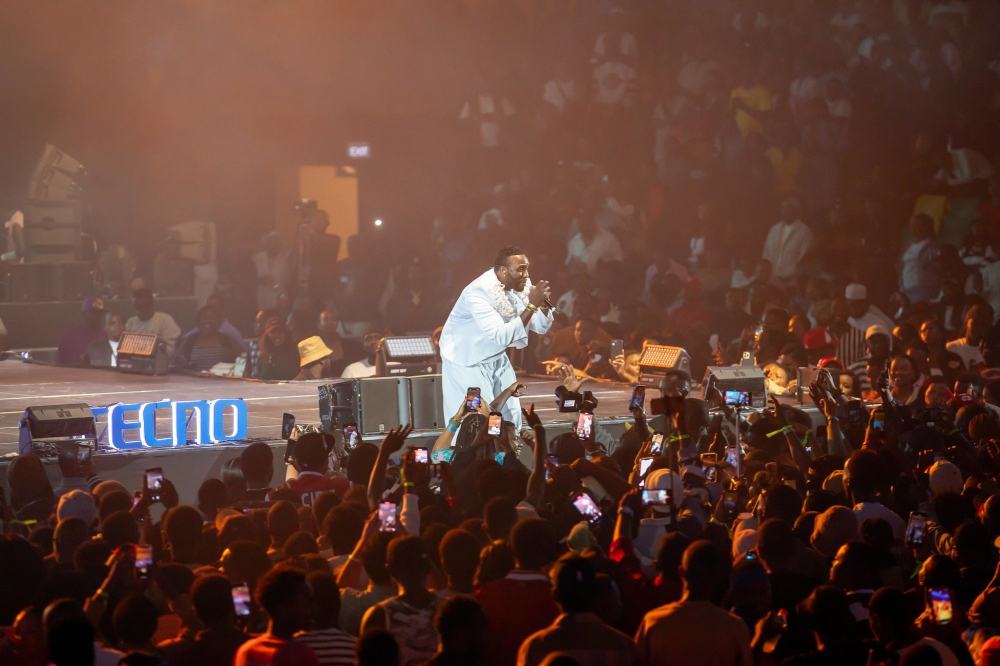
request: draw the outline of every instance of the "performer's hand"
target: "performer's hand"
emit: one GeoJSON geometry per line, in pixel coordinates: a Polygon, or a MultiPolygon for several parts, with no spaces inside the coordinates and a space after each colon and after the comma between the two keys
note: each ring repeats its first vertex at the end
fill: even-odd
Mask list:
{"type": "Polygon", "coordinates": [[[530,303],[538,307],[542,307],[546,298],[549,298],[550,294],[549,281],[542,280],[535,284],[533,284],[529,291],[528,297],[529,303],[530,303]]]}
{"type": "Polygon", "coordinates": [[[515,382],[508,390],[511,397],[520,397],[521,395],[520,391],[527,388],[527,386],[519,382],[515,382]]]}

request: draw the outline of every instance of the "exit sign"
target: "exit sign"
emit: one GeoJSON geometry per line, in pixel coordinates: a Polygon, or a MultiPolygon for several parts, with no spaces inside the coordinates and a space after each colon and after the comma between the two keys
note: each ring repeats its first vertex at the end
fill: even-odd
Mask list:
{"type": "Polygon", "coordinates": [[[353,143],[348,143],[347,150],[348,157],[357,159],[370,157],[370,147],[368,143],[364,142],[357,142],[353,143]]]}

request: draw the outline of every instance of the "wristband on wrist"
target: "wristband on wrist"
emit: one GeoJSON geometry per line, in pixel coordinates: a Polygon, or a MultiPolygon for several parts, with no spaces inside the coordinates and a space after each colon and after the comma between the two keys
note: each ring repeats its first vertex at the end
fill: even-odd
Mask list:
{"type": "Polygon", "coordinates": [[[525,307],[528,310],[534,314],[538,311],[538,307],[531,303],[527,303],[525,307]]]}
{"type": "Polygon", "coordinates": [[[457,428],[450,424],[445,428],[449,431],[453,433],[457,433],[457,428]]]}

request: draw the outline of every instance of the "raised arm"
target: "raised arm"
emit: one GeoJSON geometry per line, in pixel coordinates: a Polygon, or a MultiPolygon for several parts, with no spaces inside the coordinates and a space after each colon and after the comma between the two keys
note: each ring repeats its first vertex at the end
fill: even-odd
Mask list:
{"type": "Polygon", "coordinates": [[[413,429],[410,424],[392,429],[386,436],[381,444],[376,462],[372,470],[368,486],[368,494],[369,508],[372,512],[377,509],[384,490],[386,470],[390,456],[400,450],[404,444],[407,437],[413,429]]]}
{"type": "Polygon", "coordinates": [[[526,502],[537,508],[541,506],[544,498],[544,490],[546,475],[546,460],[547,444],[545,430],[539,418],[534,411],[534,403],[526,410],[522,410],[525,420],[531,427],[534,433],[533,468],[527,481],[526,502]]]}

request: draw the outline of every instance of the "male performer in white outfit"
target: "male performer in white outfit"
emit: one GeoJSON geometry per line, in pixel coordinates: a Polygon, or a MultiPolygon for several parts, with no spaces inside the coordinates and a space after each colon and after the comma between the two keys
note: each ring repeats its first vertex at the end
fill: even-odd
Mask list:
{"type": "MultiPolygon", "coordinates": [[[[494,267],[476,279],[464,289],[444,325],[439,344],[442,361],[442,382],[445,419],[454,413],[470,387],[479,387],[484,402],[488,403],[517,381],[506,352],[507,347],[524,348],[528,342],[528,330],[544,334],[552,325],[552,316],[545,302],[550,296],[547,280],[532,286],[529,276],[529,261],[521,249],[509,246],[501,249],[497,255],[494,267]]],[[[513,422],[520,430],[521,420],[520,401],[512,396],[501,409],[505,420],[513,422]]]]}

